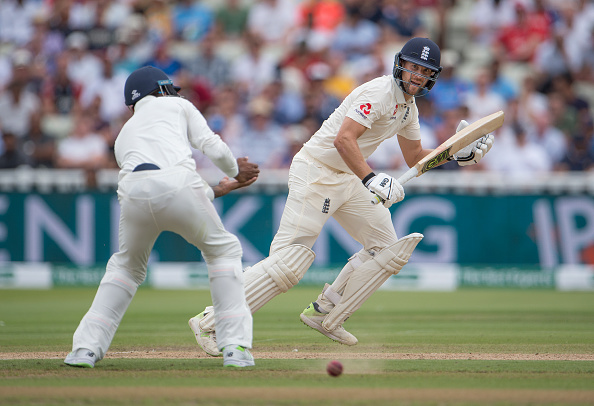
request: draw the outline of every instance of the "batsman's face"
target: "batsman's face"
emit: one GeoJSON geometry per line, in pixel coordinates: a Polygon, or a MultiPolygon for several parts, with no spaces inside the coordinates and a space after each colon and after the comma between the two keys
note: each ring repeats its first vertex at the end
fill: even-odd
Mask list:
{"type": "Polygon", "coordinates": [[[415,95],[421,91],[426,85],[428,81],[427,77],[432,76],[433,72],[431,69],[421,66],[409,61],[405,61],[403,66],[406,70],[402,74],[402,78],[405,83],[404,85],[408,93],[412,95],[415,95]]]}

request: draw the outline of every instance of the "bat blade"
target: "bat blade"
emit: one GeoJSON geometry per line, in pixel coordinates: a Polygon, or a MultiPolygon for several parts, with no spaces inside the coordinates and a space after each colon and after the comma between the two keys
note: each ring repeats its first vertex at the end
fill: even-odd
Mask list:
{"type": "Polygon", "coordinates": [[[499,111],[490,115],[478,120],[455,134],[443,143],[428,155],[419,161],[415,166],[419,172],[418,176],[448,161],[451,156],[480,138],[494,131],[502,126],[504,121],[504,115],[503,111],[499,111]]]}
{"type": "Polygon", "coordinates": [[[504,122],[504,115],[503,111],[499,111],[488,116],[484,117],[469,125],[448,139],[421,160],[401,176],[397,179],[402,185],[411,179],[417,177],[430,170],[447,162],[456,153],[473,142],[486,135],[496,130],[502,126],[504,122]]]}
{"type": "MultiPolygon", "coordinates": [[[[397,181],[402,185],[415,177],[417,177],[428,171],[449,161],[450,157],[473,142],[486,135],[496,130],[502,126],[504,122],[504,115],[503,111],[499,111],[488,116],[481,118],[455,134],[444,142],[398,178],[397,181]]],[[[373,205],[383,202],[379,196],[375,195],[372,200],[373,205]]]]}

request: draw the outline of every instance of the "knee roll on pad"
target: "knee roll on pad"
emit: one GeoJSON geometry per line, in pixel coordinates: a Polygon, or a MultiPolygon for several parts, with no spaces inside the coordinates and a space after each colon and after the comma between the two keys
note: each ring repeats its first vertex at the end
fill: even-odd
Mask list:
{"type": "MultiPolygon", "coordinates": [[[[244,271],[246,300],[252,313],[256,312],[262,306],[281,293],[286,292],[300,281],[315,259],[315,253],[309,248],[303,245],[293,244],[279,250],[270,255],[270,256],[244,271]]],[[[214,330],[214,312],[209,312],[200,322],[200,326],[203,330],[210,331],[214,330]]]]}
{"type": "Polygon", "coordinates": [[[413,233],[400,239],[393,245],[385,248],[353,272],[346,285],[340,301],[330,312],[322,324],[326,330],[331,331],[343,324],[346,319],[355,311],[392,275],[396,275],[408,261],[417,244],[422,240],[423,235],[418,233],[413,233]]]}

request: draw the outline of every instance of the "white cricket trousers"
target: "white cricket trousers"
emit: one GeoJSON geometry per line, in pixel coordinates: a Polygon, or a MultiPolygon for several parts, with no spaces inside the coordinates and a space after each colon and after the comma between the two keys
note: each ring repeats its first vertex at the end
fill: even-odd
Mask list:
{"type": "Polygon", "coordinates": [[[194,171],[181,167],[135,172],[125,175],[118,184],[118,197],[121,209],[119,227],[119,251],[111,257],[91,307],[81,321],[73,336],[73,350],[84,348],[92,350],[99,360],[103,358],[110,345],[121,320],[139,286],[146,277],[148,258],[155,242],[161,232],[170,231],[178,234],[201,251],[208,268],[211,294],[216,315],[217,341],[220,349],[229,344],[237,344],[251,349],[252,343],[252,317],[245,298],[241,258],[242,250],[237,237],[225,230],[218,214],[205,193],[200,176],[194,171]]]}
{"type": "Polygon", "coordinates": [[[331,216],[358,242],[362,244],[365,250],[380,250],[395,243],[397,237],[389,210],[380,204],[376,205],[371,204],[372,195],[356,175],[337,171],[324,165],[302,149],[294,158],[289,171],[289,193],[278,231],[273,240],[270,251],[271,254],[291,244],[300,244],[312,248],[324,225],[331,216]]]}

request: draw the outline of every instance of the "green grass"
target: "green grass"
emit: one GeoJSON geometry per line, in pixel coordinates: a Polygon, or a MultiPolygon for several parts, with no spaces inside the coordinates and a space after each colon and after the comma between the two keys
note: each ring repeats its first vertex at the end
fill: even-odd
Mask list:
{"type": "Polygon", "coordinates": [[[539,290],[461,290],[454,292],[377,292],[344,326],[359,338],[359,345],[348,347],[336,344],[300,323],[298,315],[319,293],[316,289],[298,287],[274,300],[254,315],[254,350],[258,365],[248,370],[225,370],[221,358],[192,358],[200,353],[186,320],[211,302],[209,291],[163,291],[140,288],[123,320],[109,351],[180,351],[189,354],[185,359],[128,359],[107,357],[92,370],[66,367],[61,357],[70,350],[72,334],[92,301],[96,289],[75,288],[34,291],[0,290],[0,405],[195,405],[307,405],[311,404],[334,405],[400,404],[413,405],[463,405],[594,404],[594,361],[439,359],[382,359],[377,354],[417,354],[435,353],[478,354],[587,354],[594,355],[594,293],[539,290]],[[323,372],[329,357],[342,359],[346,372],[340,378],[331,378],[323,372]],[[257,359],[259,351],[281,354],[323,354],[321,359],[307,357],[292,359],[257,359]],[[55,354],[55,359],[7,359],[4,353],[38,352],[55,354]]]}

